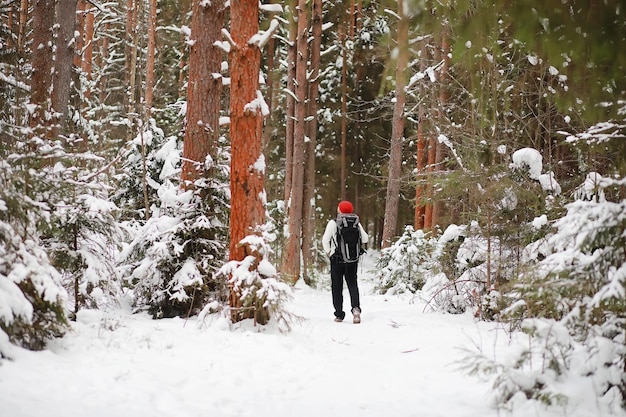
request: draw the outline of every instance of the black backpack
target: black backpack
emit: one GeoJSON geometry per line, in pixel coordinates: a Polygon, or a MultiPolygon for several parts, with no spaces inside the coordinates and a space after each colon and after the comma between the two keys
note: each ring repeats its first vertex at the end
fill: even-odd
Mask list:
{"type": "Polygon", "coordinates": [[[335,255],[341,260],[346,263],[352,263],[357,262],[361,254],[361,237],[359,225],[359,217],[355,214],[340,214],[335,221],[337,224],[337,248],[335,255]]]}

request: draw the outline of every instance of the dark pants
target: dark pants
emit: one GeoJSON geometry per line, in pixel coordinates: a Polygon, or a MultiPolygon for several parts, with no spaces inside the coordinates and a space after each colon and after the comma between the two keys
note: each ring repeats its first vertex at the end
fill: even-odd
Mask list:
{"type": "Polygon", "coordinates": [[[357,270],[358,262],[350,263],[344,263],[333,257],[331,260],[330,273],[331,271],[331,284],[334,312],[335,316],[342,319],[345,318],[345,313],[343,310],[343,281],[344,277],[348,287],[351,303],[352,310],[357,309],[360,313],[360,306],[359,293],[357,281],[357,270]]]}

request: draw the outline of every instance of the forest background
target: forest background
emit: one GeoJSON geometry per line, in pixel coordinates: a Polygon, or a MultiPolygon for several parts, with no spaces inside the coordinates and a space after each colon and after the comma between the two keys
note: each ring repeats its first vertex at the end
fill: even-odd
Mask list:
{"type": "MultiPolygon", "coordinates": [[[[589,335],[611,339],[614,352],[608,368],[624,371],[625,229],[626,26],[622,2],[589,0],[572,2],[510,1],[293,1],[289,2],[129,0],[108,2],[75,0],[8,0],[0,2],[0,153],[0,238],[3,243],[0,264],[0,352],[8,352],[8,342],[39,350],[50,337],[60,335],[80,308],[97,308],[122,298],[157,318],[227,311],[233,321],[251,318],[262,324],[274,317],[283,320],[280,305],[289,285],[301,279],[313,287],[327,260],[320,252],[319,235],[341,199],[350,199],[371,237],[370,248],[382,249],[380,291],[418,291],[424,284],[424,270],[443,272],[442,290],[453,289],[443,308],[449,311],[472,309],[482,319],[514,320],[538,317],[567,322],[575,340],[588,342],[589,335]],[[544,262],[572,245],[576,251],[560,269],[546,268],[544,262]],[[480,255],[458,260],[459,250],[468,241],[480,242],[480,255]],[[564,232],[577,221],[594,227],[565,238],[564,232]],[[528,247],[534,247],[532,260],[522,256],[528,247]]],[[[605,380],[607,392],[614,388],[624,397],[626,382],[622,374],[605,380]]]]}

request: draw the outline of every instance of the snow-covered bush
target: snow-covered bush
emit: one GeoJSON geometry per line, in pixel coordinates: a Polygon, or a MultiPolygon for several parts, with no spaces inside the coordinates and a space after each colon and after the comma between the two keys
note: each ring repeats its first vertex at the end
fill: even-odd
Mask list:
{"type": "MultiPolygon", "coordinates": [[[[61,276],[49,263],[46,252],[30,238],[22,239],[21,234],[4,220],[0,220],[0,357],[11,356],[11,351],[7,341],[32,350],[42,350],[49,339],[60,336],[65,332],[67,325],[64,303],[67,295],[61,284],[61,276]]],[[[0,205],[5,202],[0,199],[0,205]]]]}
{"type": "Polygon", "coordinates": [[[377,280],[376,291],[382,293],[397,294],[407,292],[415,293],[423,287],[428,271],[434,269],[437,261],[438,247],[437,239],[419,230],[415,231],[412,226],[407,226],[402,236],[391,246],[382,250],[381,255],[377,263],[377,280]]]}
{"type": "MultiPolygon", "coordinates": [[[[0,357],[11,357],[11,343],[33,350],[43,349],[50,338],[62,335],[67,327],[65,308],[67,294],[61,284],[61,277],[57,270],[50,264],[47,254],[39,244],[39,232],[36,227],[38,221],[44,223],[48,217],[48,205],[36,201],[22,191],[25,187],[27,171],[20,169],[21,165],[14,160],[10,163],[0,158],[0,357]]],[[[37,172],[30,171],[31,176],[37,172]]]]}
{"type": "Polygon", "coordinates": [[[98,177],[106,178],[99,172],[106,161],[90,153],[82,154],[66,154],[58,158],[53,167],[45,168],[46,180],[54,185],[54,192],[48,192],[47,199],[53,207],[50,211],[49,220],[40,226],[42,232],[41,243],[48,253],[52,264],[62,274],[64,287],[68,290],[75,315],[81,307],[93,308],[114,300],[120,293],[119,281],[116,267],[116,258],[123,236],[116,217],[117,207],[108,198],[109,185],[98,177]]]}
{"type": "Polygon", "coordinates": [[[211,278],[223,259],[226,250],[223,241],[219,236],[224,234],[224,225],[219,223],[218,219],[208,217],[204,212],[204,201],[191,191],[181,192],[176,185],[170,185],[161,189],[169,194],[169,200],[175,196],[174,205],[155,209],[145,225],[137,227],[135,238],[123,252],[120,259],[126,280],[134,292],[136,308],[146,308],[156,318],[180,316],[197,313],[210,292],[221,292],[220,285],[211,278]]]}
{"type": "MultiPolygon", "coordinates": [[[[519,300],[504,311],[504,316],[517,322],[518,328],[530,335],[528,349],[519,352],[505,363],[496,363],[479,357],[470,360],[472,370],[496,375],[494,386],[498,402],[502,407],[520,399],[518,395],[552,405],[560,404],[577,395],[565,381],[575,381],[597,395],[597,402],[603,410],[615,411],[626,406],[626,310],[626,259],[624,252],[626,245],[626,198],[614,203],[595,198],[590,201],[578,200],[567,205],[567,214],[555,223],[556,232],[545,240],[549,251],[547,257],[539,262],[536,267],[525,272],[514,289],[519,300]]],[[[609,187],[624,187],[626,179],[616,180],[605,179],[599,184],[605,193],[609,187]]]]}
{"type": "MultiPolygon", "coordinates": [[[[290,325],[290,316],[284,309],[284,304],[291,296],[291,288],[280,279],[279,275],[269,259],[271,252],[270,244],[275,238],[272,225],[269,223],[260,228],[257,234],[248,235],[239,243],[246,248],[246,255],[244,260],[227,262],[218,272],[217,277],[227,282],[235,301],[228,310],[232,321],[236,322],[246,318],[253,318],[256,323],[263,325],[267,324],[271,318],[275,318],[280,326],[288,329],[290,325]]],[[[207,305],[201,314],[201,318],[215,310],[213,303],[207,305]]]]}
{"type": "Polygon", "coordinates": [[[209,297],[213,295],[221,299],[227,296],[225,284],[214,278],[214,274],[223,262],[226,254],[227,229],[228,225],[227,184],[228,169],[224,163],[215,164],[207,158],[207,169],[211,168],[214,175],[210,178],[200,178],[188,191],[182,190],[178,184],[180,173],[180,147],[173,137],[152,153],[155,159],[154,166],[161,166],[161,172],[154,174],[158,181],[152,179],[148,184],[155,189],[156,204],[152,204],[149,220],[142,222],[130,222],[127,227],[134,238],[121,254],[119,262],[126,282],[133,291],[135,308],[146,309],[156,318],[191,315],[198,313],[209,297]]]}
{"type": "Polygon", "coordinates": [[[172,173],[180,169],[180,141],[175,137],[165,137],[163,131],[152,123],[147,129],[143,129],[134,139],[127,144],[122,154],[122,169],[114,177],[116,188],[110,199],[121,209],[122,219],[128,220],[133,219],[146,219],[150,213],[146,213],[151,204],[158,200],[157,191],[164,178],[170,177],[172,173]],[[144,201],[147,196],[148,202],[144,201]]]}

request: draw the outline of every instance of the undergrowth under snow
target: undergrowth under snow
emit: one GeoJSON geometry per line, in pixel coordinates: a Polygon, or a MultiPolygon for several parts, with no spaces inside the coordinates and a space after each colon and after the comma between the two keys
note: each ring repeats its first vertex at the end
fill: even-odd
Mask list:
{"type": "MultiPolygon", "coordinates": [[[[270,416],[274,417],[395,416],[457,417],[536,416],[586,417],[604,415],[590,396],[574,395],[567,405],[547,410],[537,402],[519,401],[512,412],[494,409],[492,382],[479,380],[459,372],[461,360],[471,351],[502,361],[528,344],[527,336],[507,333],[498,323],[478,321],[469,313],[458,315],[429,312],[421,298],[412,294],[382,295],[373,293],[376,255],[369,253],[359,268],[364,322],[356,326],[348,319],[342,323],[333,322],[332,306],[328,280],[323,281],[317,290],[300,283],[293,289],[293,299],[286,308],[299,318],[290,332],[282,333],[275,324],[255,327],[250,320],[234,325],[216,315],[200,323],[197,318],[153,320],[145,314],[133,315],[123,309],[105,311],[83,310],[66,336],[53,342],[47,351],[35,352],[17,349],[13,360],[0,362],[0,415],[10,417],[141,417],[270,416]]],[[[569,391],[576,394],[579,388],[573,383],[569,391]]],[[[344,303],[349,304],[346,290],[344,303]]]]}

